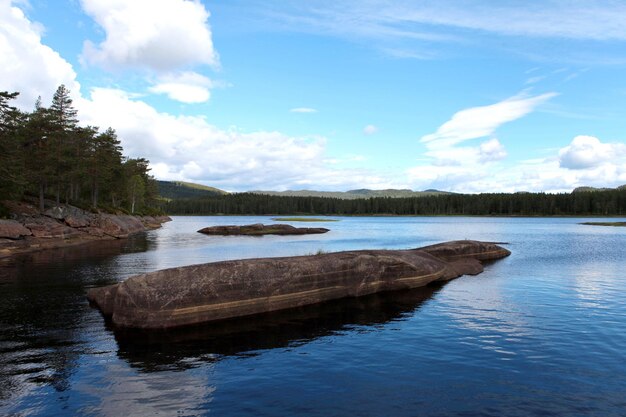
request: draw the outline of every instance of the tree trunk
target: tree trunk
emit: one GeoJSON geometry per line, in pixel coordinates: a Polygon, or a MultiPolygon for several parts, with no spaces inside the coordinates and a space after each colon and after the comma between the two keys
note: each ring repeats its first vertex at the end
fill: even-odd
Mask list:
{"type": "Polygon", "coordinates": [[[98,186],[96,182],[94,180],[92,195],[92,206],[95,208],[97,208],[98,202],[98,186]]]}
{"type": "Polygon", "coordinates": [[[44,211],[44,182],[42,181],[40,181],[39,186],[39,211],[42,212],[44,211]]]}

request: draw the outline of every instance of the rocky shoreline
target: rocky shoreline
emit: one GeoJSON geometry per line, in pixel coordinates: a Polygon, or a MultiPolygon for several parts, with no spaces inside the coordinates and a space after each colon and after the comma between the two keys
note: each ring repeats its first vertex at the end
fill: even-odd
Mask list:
{"type": "Polygon", "coordinates": [[[34,205],[23,202],[11,202],[7,201],[2,203],[12,212],[11,219],[0,219],[0,259],[9,257],[19,254],[42,250],[76,245],[101,240],[108,240],[125,238],[133,234],[158,228],[164,223],[171,220],[168,216],[141,216],[101,213],[92,213],[70,205],[52,205],[41,214],[34,205]]]}

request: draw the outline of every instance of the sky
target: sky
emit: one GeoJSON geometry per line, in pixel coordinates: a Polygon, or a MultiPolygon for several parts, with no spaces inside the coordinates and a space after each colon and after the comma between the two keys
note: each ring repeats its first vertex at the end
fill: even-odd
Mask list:
{"type": "Polygon", "coordinates": [[[0,91],[20,91],[16,106],[31,111],[39,95],[47,106],[60,83],[69,88],[82,123],[116,130],[127,157],[146,157],[156,179],[191,181],[232,191],[306,189],[340,191],[361,188],[437,189],[465,193],[534,191],[567,192],[578,186],[615,187],[626,183],[626,2],[611,0],[546,0],[538,1],[418,0],[413,1],[343,0],[224,0],[0,0],[0,91]]]}

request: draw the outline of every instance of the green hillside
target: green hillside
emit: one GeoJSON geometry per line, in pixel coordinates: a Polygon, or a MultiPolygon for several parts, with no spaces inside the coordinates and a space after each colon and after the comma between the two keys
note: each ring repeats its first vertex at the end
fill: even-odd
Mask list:
{"type": "Polygon", "coordinates": [[[302,190],[272,191],[250,191],[250,193],[276,196],[295,197],[321,197],[345,199],[357,199],[383,197],[398,198],[419,197],[450,194],[453,193],[436,190],[415,191],[407,189],[386,189],[382,190],[360,189],[356,189],[343,192],[318,191],[310,190],[302,190]]]}
{"type": "Polygon", "coordinates": [[[158,180],[159,193],[161,197],[168,200],[177,199],[186,199],[218,196],[228,194],[228,192],[220,189],[199,184],[179,181],[164,181],[158,180]]]}
{"type": "Polygon", "coordinates": [[[573,193],[584,192],[592,192],[605,191],[618,190],[622,190],[626,189],[626,185],[622,185],[614,189],[612,188],[599,188],[588,186],[581,186],[576,188],[572,191],[573,193]]]}

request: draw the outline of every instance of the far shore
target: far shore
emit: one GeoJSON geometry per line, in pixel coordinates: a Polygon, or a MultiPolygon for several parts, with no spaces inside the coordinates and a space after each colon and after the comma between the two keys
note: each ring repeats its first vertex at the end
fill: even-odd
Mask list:
{"type": "MultiPolygon", "coordinates": [[[[395,214],[319,214],[315,216],[344,217],[348,218],[352,217],[356,218],[373,217],[398,217],[402,218],[417,217],[455,217],[490,218],[581,218],[622,219],[626,218],[626,215],[497,215],[493,214],[487,215],[457,214],[410,214],[405,215],[395,214]]],[[[280,218],[282,222],[287,216],[296,216],[303,217],[308,215],[302,214],[295,214],[291,215],[287,214],[228,214],[221,213],[205,214],[182,214],[168,213],[167,216],[186,217],[269,217],[273,220],[280,218]]]]}

